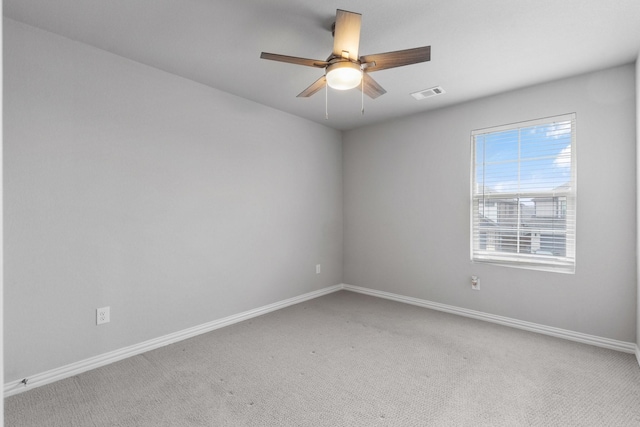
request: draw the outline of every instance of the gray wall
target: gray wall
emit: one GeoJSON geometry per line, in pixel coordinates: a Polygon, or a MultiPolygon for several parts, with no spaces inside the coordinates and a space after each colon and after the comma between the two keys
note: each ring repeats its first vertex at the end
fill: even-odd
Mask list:
{"type": "Polygon", "coordinates": [[[417,115],[347,132],[343,136],[343,157],[345,232],[344,283],[361,286],[579,332],[630,342],[636,340],[636,152],[635,73],[633,64],[511,92],[424,114],[417,115]],[[470,263],[470,130],[572,112],[577,112],[577,274],[571,275],[470,263]],[[470,275],[479,275],[481,291],[471,291],[470,275]]]}
{"type": "Polygon", "coordinates": [[[341,136],[339,132],[10,20],[5,20],[4,61],[5,237],[5,380],[11,381],[163,335],[342,282],[342,221],[341,136]],[[111,306],[111,323],[95,327],[95,308],[111,306]],[[322,263],[322,274],[315,275],[316,263],[322,263]]]}
{"type": "MultiPolygon", "coordinates": [[[[636,125],[637,135],[636,144],[637,154],[636,167],[637,189],[638,198],[637,213],[637,217],[638,224],[637,233],[640,229],[640,215],[638,215],[640,211],[640,174],[638,170],[638,165],[640,165],[640,51],[636,64],[636,125]]],[[[637,300],[637,311],[636,342],[637,346],[636,353],[640,364],[640,257],[638,260],[638,277],[637,300]]],[[[640,256],[640,233],[638,233],[638,243],[637,256],[640,256]]]]}
{"type": "MultiPolygon", "coordinates": [[[[0,317],[0,385],[4,385],[4,351],[3,347],[4,339],[4,330],[3,319],[4,317],[3,313],[0,317]]],[[[3,304],[4,286],[4,257],[3,253],[4,249],[4,243],[0,249],[0,304],[3,304]]],[[[3,196],[0,200],[0,241],[4,242],[3,235],[4,214],[3,201],[3,196]]],[[[4,172],[3,165],[3,144],[0,144],[0,188],[4,188],[3,183],[4,172]]],[[[0,427],[4,426],[4,399],[0,399],[0,427]]],[[[0,19],[0,42],[3,38],[3,23],[0,19]]],[[[0,131],[3,135],[3,119],[0,117],[0,131]]],[[[3,99],[3,89],[0,87],[0,98],[3,99]]],[[[3,76],[3,67],[0,67],[0,76],[3,76]]],[[[3,306],[0,312],[4,313],[4,309],[3,306]]]]}

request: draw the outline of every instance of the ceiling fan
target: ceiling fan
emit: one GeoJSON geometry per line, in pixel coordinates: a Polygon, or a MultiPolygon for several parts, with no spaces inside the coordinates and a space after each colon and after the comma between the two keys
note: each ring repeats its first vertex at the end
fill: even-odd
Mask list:
{"type": "Polygon", "coordinates": [[[387,92],[374,79],[369,76],[371,72],[423,62],[430,61],[430,46],[362,56],[358,56],[361,22],[361,14],[337,9],[336,18],[333,28],[334,43],[331,55],[324,61],[262,52],[260,58],[265,59],[319,68],[325,69],[325,74],[300,93],[296,97],[309,97],[316,93],[327,85],[332,88],[340,90],[347,90],[361,85],[363,93],[373,99],[387,92]]]}

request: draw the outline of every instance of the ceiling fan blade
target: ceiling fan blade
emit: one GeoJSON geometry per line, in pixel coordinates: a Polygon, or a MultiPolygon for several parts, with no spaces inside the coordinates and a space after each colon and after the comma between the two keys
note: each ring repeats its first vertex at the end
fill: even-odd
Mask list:
{"type": "Polygon", "coordinates": [[[365,72],[371,72],[418,63],[425,62],[430,60],[431,47],[428,46],[416,48],[364,56],[360,58],[361,63],[366,64],[370,64],[365,68],[365,72]]]}
{"type": "Polygon", "coordinates": [[[386,93],[386,90],[379,85],[372,77],[365,73],[363,76],[364,81],[363,90],[366,95],[373,99],[374,99],[386,93]]]}
{"type": "Polygon", "coordinates": [[[307,88],[299,94],[298,93],[297,97],[309,97],[316,93],[322,89],[326,86],[326,77],[323,75],[317,80],[313,83],[307,88]]]}
{"type": "Polygon", "coordinates": [[[338,9],[336,12],[336,18],[334,30],[334,38],[333,55],[339,57],[343,57],[343,52],[348,52],[348,59],[354,60],[358,59],[359,42],[361,25],[361,14],[346,11],[338,9]]]}
{"type": "Polygon", "coordinates": [[[266,59],[276,61],[289,63],[319,68],[325,68],[328,64],[328,62],[322,60],[318,60],[302,58],[289,56],[270,53],[262,52],[260,56],[261,59],[266,59]]]}

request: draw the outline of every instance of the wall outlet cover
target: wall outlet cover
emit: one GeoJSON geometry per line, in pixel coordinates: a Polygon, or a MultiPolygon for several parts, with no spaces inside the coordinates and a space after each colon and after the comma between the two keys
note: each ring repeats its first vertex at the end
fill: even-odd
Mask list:
{"type": "Polygon", "coordinates": [[[110,307],[105,307],[96,309],[96,324],[98,325],[110,322],[110,307]]]}

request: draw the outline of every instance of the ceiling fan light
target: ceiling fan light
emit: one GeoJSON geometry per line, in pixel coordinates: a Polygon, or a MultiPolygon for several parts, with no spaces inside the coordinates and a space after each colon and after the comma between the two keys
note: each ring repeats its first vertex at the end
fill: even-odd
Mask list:
{"type": "Polygon", "coordinates": [[[339,90],[346,90],[354,88],[358,86],[362,79],[362,73],[359,65],[352,62],[344,61],[332,64],[328,66],[326,76],[327,83],[331,88],[339,90]]]}

